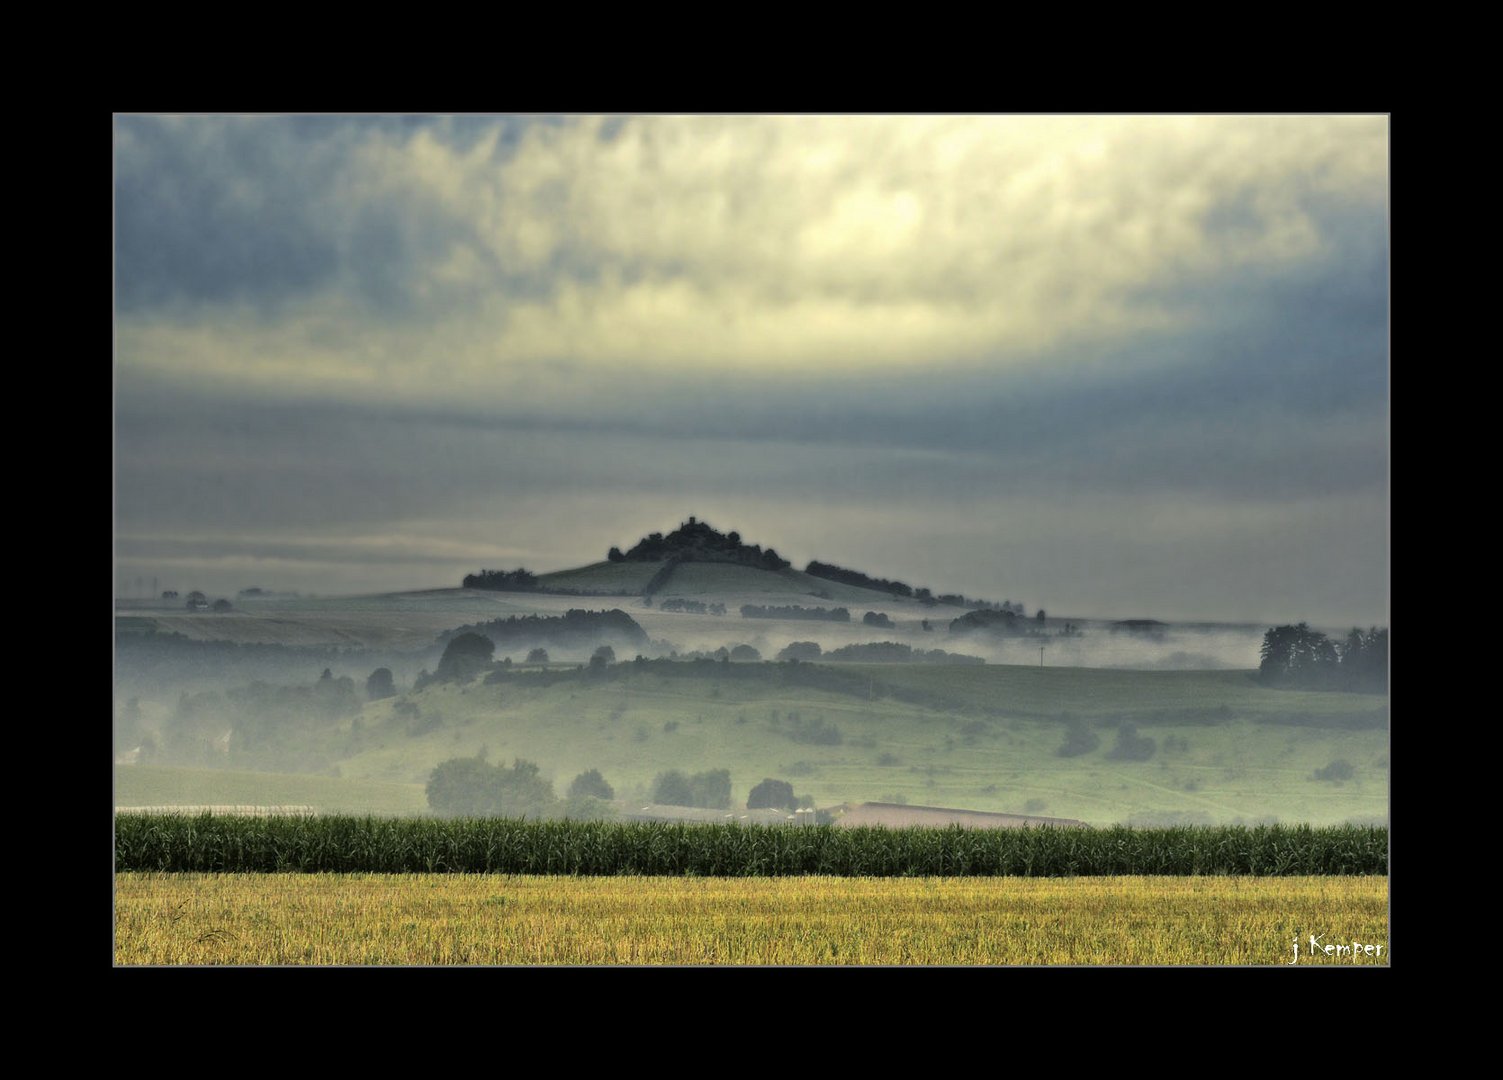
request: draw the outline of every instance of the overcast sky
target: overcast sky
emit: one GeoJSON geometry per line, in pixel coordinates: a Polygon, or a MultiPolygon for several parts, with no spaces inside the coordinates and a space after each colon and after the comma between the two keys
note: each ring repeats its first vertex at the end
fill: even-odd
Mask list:
{"type": "Polygon", "coordinates": [[[1385,117],[208,117],[120,116],[115,123],[117,589],[138,595],[137,583],[230,596],[249,585],[327,594],[451,586],[479,567],[554,570],[591,562],[694,514],[803,564],[815,557],[884,577],[1077,615],[1362,625],[1388,623],[1388,125],[1385,117]]]}

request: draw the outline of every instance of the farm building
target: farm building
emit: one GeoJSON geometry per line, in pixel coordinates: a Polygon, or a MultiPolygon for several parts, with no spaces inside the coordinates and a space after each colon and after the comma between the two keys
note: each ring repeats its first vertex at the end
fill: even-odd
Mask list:
{"type": "Polygon", "coordinates": [[[762,824],[797,824],[812,823],[813,813],[798,813],[774,809],[710,809],[657,804],[653,804],[623,812],[621,816],[624,820],[639,821],[762,824]]]}
{"type": "Polygon", "coordinates": [[[847,806],[835,816],[835,824],[845,827],[873,826],[877,825],[897,828],[923,826],[942,827],[952,825],[988,829],[1045,826],[1086,828],[1086,823],[1071,819],[876,802],[867,802],[854,806],[847,806]]]}

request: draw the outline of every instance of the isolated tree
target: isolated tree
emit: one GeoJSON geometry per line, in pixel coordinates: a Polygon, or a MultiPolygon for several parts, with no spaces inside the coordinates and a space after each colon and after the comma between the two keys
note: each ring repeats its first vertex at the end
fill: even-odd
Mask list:
{"type": "Polygon", "coordinates": [[[670,770],[660,774],[655,778],[652,791],[652,802],[667,805],[690,806],[694,805],[694,792],[686,775],[678,770],[670,770]]]}
{"type": "Polygon", "coordinates": [[[527,656],[526,662],[530,664],[545,664],[549,662],[549,655],[547,651],[540,647],[532,649],[527,656]]]}
{"type": "Polygon", "coordinates": [[[1061,746],[1057,749],[1056,754],[1062,757],[1074,757],[1093,752],[1100,746],[1100,738],[1089,726],[1085,720],[1072,717],[1066,723],[1066,736],[1061,746]]]}
{"type": "Polygon", "coordinates": [[[1116,743],[1106,756],[1113,760],[1136,761],[1146,761],[1152,757],[1157,747],[1156,740],[1150,737],[1138,735],[1136,725],[1129,723],[1123,723],[1118,728],[1116,743]]]}
{"type": "Polygon", "coordinates": [[[745,662],[761,661],[761,653],[753,647],[745,644],[740,644],[730,650],[729,657],[732,661],[745,662]]]}
{"type": "Polygon", "coordinates": [[[449,816],[501,816],[512,817],[543,816],[555,810],[556,802],[551,783],[541,777],[539,767],[534,763],[517,758],[512,768],[491,765],[477,757],[451,759],[434,768],[426,789],[429,805],[437,813],[449,816]]]}
{"type": "Polygon", "coordinates": [[[823,652],[818,642],[806,641],[791,643],[777,654],[777,660],[782,661],[811,661],[818,660],[823,652]]]}
{"type": "Polygon", "coordinates": [[[696,774],[689,779],[694,796],[692,805],[709,808],[723,809],[731,807],[732,795],[730,772],[724,768],[696,774]]]}
{"type": "Polygon", "coordinates": [[[448,816],[481,816],[494,813],[497,801],[496,792],[498,785],[497,768],[477,758],[455,758],[443,762],[434,768],[426,787],[427,800],[431,809],[436,813],[448,816]]]}
{"type": "Polygon", "coordinates": [[[798,801],[790,782],[768,778],[752,788],[746,804],[748,809],[760,809],[764,808],[793,810],[798,808],[798,801]]]}
{"type": "Polygon", "coordinates": [[[709,771],[688,776],[676,769],[659,774],[654,781],[652,797],[653,802],[666,805],[688,806],[720,809],[729,808],[731,804],[731,784],[729,770],[722,769],[709,771]]]}
{"type": "Polygon", "coordinates": [[[556,800],[551,782],[542,777],[539,766],[535,763],[522,759],[516,759],[511,769],[499,768],[498,813],[510,817],[542,817],[555,810],[556,800]]]}
{"type": "Polygon", "coordinates": [[[571,783],[568,792],[569,798],[574,799],[585,797],[592,797],[608,801],[614,799],[615,795],[614,789],[603,777],[598,769],[592,769],[578,775],[571,783]]]}
{"type": "Polygon", "coordinates": [[[468,682],[491,663],[494,652],[494,644],[489,638],[470,632],[456,635],[447,645],[434,676],[440,681],[457,682],[468,682]]]}
{"type": "Polygon", "coordinates": [[[608,645],[602,645],[595,650],[590,659],[590,670],[595,671],[603,670],[610,664],[615,663],[616,659],[613,648],[608,645]]]}
{"type": "Polygon", "coordinates": [[[394,684],[392,672],[388,668],[382,667],[374,670],[367,678],[366,689],[368,699],[373,701],[380,700],[394,696],[397,692],[394,684]]]}

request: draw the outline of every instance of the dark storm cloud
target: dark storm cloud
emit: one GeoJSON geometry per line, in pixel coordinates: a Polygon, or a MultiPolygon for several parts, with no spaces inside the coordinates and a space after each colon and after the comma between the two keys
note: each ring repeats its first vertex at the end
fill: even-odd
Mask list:
{"type": "Polygon", "coordinates": [[[124,314],[154,307],[213,302],[248,302],[265,311],[326,286],[339,286],[368,301],[374,314],[408,307],[412,270],[465,234],[464,225],[429,198],[409,192],[382,190],[360,171],[360,151],[374,135],[400,144],[425,131],[461,152],[496,134],[496,154],[503,155],[522,129],[519,123],[495,117],[308,117],[117,118],[115,195],[117,304],[124,314]]]}
{"type": "Polygon", "coordinates": [[[450,406],[271,401],[188,390],[139,378],[122,386],[118,420],[123,521],[208,519],[219,527],[327,522],[371,526],[405,515],[458,512],[475,501],[562,492],[581,497],[605,491],[655,493],[729,486],[764,499],[818,497],[845,503],[904,498],[922,506],[1021,496],[1188,495],[1235,501],[1385,493],[1387,472],[1386,247],[1370,239],[1382,223],[1353,217],[1334,237],[1327,255],[1295,278],[1249,273],[1199,290],[1192,306],[1209,314],[1188,331],[1140,338],[1104,354],[1057,355],[1035,365],[930,375],[898,374],[782,379],[775,377],[597,375],[610,407],[450,406]]]}

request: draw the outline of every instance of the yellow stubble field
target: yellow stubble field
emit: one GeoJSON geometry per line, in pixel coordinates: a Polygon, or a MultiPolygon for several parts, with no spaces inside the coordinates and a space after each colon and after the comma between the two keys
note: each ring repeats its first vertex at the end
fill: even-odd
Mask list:
{"type": "Polygon", "coordinates": [[[477,875],[193,874],[120,873],[115,880],[115,964],[124,965],[1188,965],[1385,966],[1389,963],[1387,877],[783,878],[587,877],[477,875]]]}

